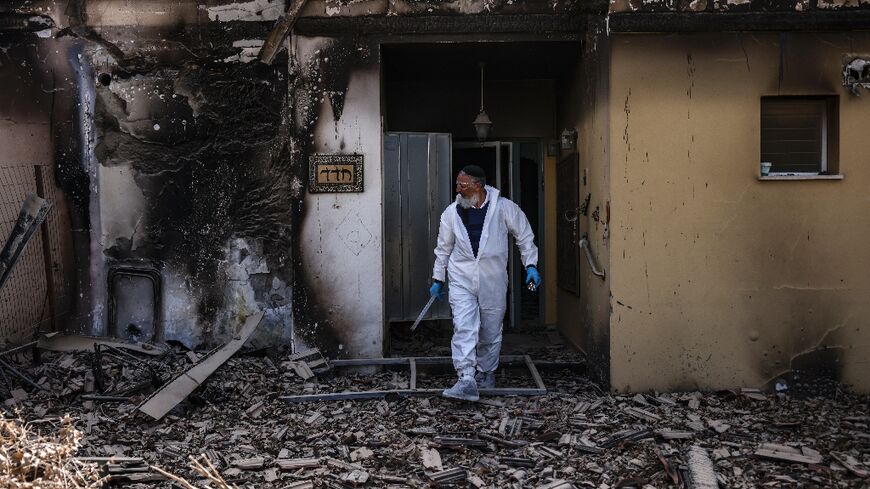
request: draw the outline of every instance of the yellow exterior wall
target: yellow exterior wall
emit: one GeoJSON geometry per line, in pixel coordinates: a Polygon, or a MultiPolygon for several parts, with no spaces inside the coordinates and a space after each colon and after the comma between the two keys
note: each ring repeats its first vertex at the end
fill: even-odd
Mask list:
{"type": "Polygon", "coordinates": [[[868,216],[870,92],[856,98],[841,86],[842,64],[855,53],[870,53],[870,35],[865,33],[805,34],[627,35],[611,38],[610,130],[612,211],[610,265],[613,312],[610,321],[611,385],[616,390],[759,387],[797,367],[813,371],[830,369],[859,390],[870,391],[868,363],[870,356],[870,246],[870,220],[868,216]],[[770,95],[839,95],[839,166],[844,181],[758,181],[760,97],[770,95]]]}
{"type": "MultiPolygon", "coordinates": [[[[578,238],[587,234],[599,267],[609,272],[607,208],[611,199],[609,186],[610,172],[608,164],[609,152],[609,107],[607,103],[609,82],[608,41],[603,21],[593,19],[582,43],[582,51],[573,75],[560,100],[559,129],[574,128],[578,133],[577,150],[579,158],[579,200],[581,205],[587,194],[591,195],[588,213],[578,217],[578,238]],[[599,217],[597,222],[593,213],[597,208],[599,217]]],[[[610,313],[609,282],[593,275],[582,251],[578,248],[580,296],[555,287],[557,294],[557,317],[560,331],[571,343],[586,352],[590,374],[597,379],[606,382],[609,374],[609,326],[610,313]]],[[[563,151],[562,157],[569,155],[563,151]]]]}

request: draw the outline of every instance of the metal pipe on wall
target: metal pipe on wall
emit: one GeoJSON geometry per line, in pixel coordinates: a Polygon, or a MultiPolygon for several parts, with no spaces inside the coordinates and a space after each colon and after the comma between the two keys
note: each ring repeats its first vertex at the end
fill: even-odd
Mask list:
{"type": "Polygon", "coordinates": [[[584,250],[586,257],[591,269],[593,274],[604,279],[606,276],[605,271],[600,271],[592,254],[588,239],[585,235],[584,237],[579,240],[578,245],[584,250]]]}

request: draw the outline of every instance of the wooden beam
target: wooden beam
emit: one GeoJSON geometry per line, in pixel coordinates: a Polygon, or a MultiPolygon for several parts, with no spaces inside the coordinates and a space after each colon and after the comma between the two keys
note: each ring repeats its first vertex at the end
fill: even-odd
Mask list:
{"type": "MultiPolygon", "coordinates": [[[[437,15],[415,16],[368,16],[304,17],[299,20],[295,33],[306,36],[328,36],[381,35],[394,36],[406,34],[416,35],[433,34],[464,34],[478,36],[485,34],[502,34],[546,36],[550,41],[557,38],[576,39],[585,27],[585,15],[545,14],[500,14],[498,15],[437,15]]],[[[606,10],[606,2],[599,2],[602,10],[606,10]]]]}
{"type": "Polygon", "coordinates": [[[137,409],[155,419],[160,419],[198,387],[215,371],[237,352],[241,348],[263,319],[265,313],[261,311],[248,317],[238,334],[234,339],[214,351],[177,377],[164,385],[139,405],[137,409]]]}
{"type": "Polygon", "coordinates": [[[647,13],[631,12],[610,14],[608,23],[609,33],[677,33],[700,32],[815,31],[835,31],[870,30],[870,9],[840,9],[842,10],[793,12],[778,11],[762,12],[665,12],[647,13]]]}
{"type": "Polygon", "coordinates": [[[277,54],[283,46],[284,42],[289,34],[300,14],[307,0],[291,0],[290,5],[284,15],[276,23],[263,45],[258,55],[258,60],[264,64],[271,65],[277,54]]]}
{"type": "Polygon", "coordinates": [[[535,365],[530,356],[526,355],[524,357],[525,362],[538,388],[545,391],[546,389],[542,379],[535,365]]]}

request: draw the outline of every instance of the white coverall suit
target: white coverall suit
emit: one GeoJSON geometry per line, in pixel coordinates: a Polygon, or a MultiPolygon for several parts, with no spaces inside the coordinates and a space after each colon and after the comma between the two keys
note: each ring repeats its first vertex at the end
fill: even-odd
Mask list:
{"type": "Polygon", "coordinates": [[[433,278],[445,282],[445,269],[449,282],[449,300],[453,314],[454,332],[452,340],[452,361],[460,377],[475,375],[475,369],[484,372],[494,372],[498,366],[502,335],[502,324],[505,312],[508,283],[509,232],[515,237],[524,266],[537,265],[538,253],[529,221],[517,204],[499,196],[499,190],[486,185],[488,206],[479,245],[477,257],[475,257],[466,228],[456,209],[457,203],[453,203],[441,214],[433,278]]]}

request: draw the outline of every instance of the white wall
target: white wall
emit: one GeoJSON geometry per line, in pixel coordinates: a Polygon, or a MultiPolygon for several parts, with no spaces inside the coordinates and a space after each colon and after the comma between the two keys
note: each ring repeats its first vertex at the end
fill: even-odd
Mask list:
{"type": "MultiPolygon", "coordinates": [[[[305,279],[322,313],[332,326],[344,352],[351,357],[377,357],[383,354],[383,335],[382,174],[382,132],[380,118],[380,74],[377,65],[354,69],[348,84],[343,113],[339,121],[335,121],[328,97],[323,100],[313,132],[313,153],[362,154],[364,159],[364,193],[337,193],[307,194],[304,201],[305,209],[300,242],[305,279]]],[[[293,41],[297,58],[304,68],[312,58],[323,55],[318,51],[329,39],[295,37],[293,41]]]]}

